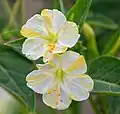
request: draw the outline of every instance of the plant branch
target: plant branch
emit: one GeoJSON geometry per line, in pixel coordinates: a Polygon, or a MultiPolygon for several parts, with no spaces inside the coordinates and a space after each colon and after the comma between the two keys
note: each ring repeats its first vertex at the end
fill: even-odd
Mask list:
{"type": "Polygon", "coordinates": [[[24,4],[24,0],[21,0],[21,23],[23,26],[25,19],[25,14],[24,11],[25,13],[24,6],[25,8],[24,4]]]}
{"type": "Polygon", "coordinates": [[[100,112],[98,108],[97,107],[96,102],[95,104],[94,100],[92,96],[90,96],[89,100],[92,107],[95,113],[96,114],[100,114],[100,112]]]}
{"type": "Polygon", "coordinates": [[[65,10],[63,2],[63,0],[59,0],[60,7],[61,11],[65,14],[65,10]]]}
{"type": "Polygon", "coordinates": [[[108,53],[108,55],[116,55],[116,54],[118,51],[120,47],[120,35],[117,41],[113,47],[108,53]]]}
{"type": "Polygon", "coordinates": [[[19,8],[19,7],[21,0],[17,0],[13,8],[9,22],[8,26],[9,25],[15,24],[14,23],[15,17],[18,12],[19,8]]]}
{"type": "MultiPolygon", "coordinates": [[[[11,9],[7,0],[2,0],[2,3],[5,10],[4,10],[8,16],[9,18],[11,15],[11,11],[12,13],[11,9]]],[[[14,25],[17,25],[16,21],[13,19],[14,25]]]]}
{"type": "Polygon", "coordinates": [[[7,0],[2,0],[3,7],[5,8],[6,13],[10,18],[11,13],[11,9],[7,0]]]}
{"type": "Polygon", "coordinates": [[[90,60],[92,60],[94,58],[99,56],[98,48],[97,47],[95,34],[93,29],[89,24],[85,23],[84,24],[82,28],[82,32],[85,37],[85,38],[87,42],[87,55],[90,60]]]}
{"type": "Polygon", "coordinates": [[[98,98],[97,102],[99,103],[99,107],[100,107],[102,113],[105,114],[109,114],[107,104],[105,102],[105,97],[103,96],[98,96],[98,98]]]}

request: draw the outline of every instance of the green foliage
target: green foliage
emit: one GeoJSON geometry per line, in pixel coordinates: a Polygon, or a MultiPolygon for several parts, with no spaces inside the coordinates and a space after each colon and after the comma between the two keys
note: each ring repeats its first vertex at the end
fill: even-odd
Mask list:
{"type": "Polygon", "coordinates": [[[116,23],[120,23],[120,14],[119,16],[120,12],[120,6],[119,8],[120,3],[120,0],[93,0],[91,7],[91,9],[94,13],[98,13],[99,15],[99,13],[104,15],[115,21],[116,23]]]}
{"type": "Polygon", "coordinates": [[[4,18],[0,17],[0,31],[1,33],[6,24],[6,20],[4,18]]]}
{"type": "Polygon", "coordinates": [[[0,48],[0,83],[8,89],[8,91],[12,92],[15,95],[24,103],[30,112],[34,112],[35,108],[35,99],[34,92],[27,87],[26,84],[26,83],[25,79],[27,74],[32,71],[34,67],[31,61],[28,60],[22,56],[18,53],[14,51],[11,47],[3,45],[1,45],[0,48]]]}
{"type": "Polygon", "coordinates": [[[18,37],[22,37],[21,36],[19,29],[16,29],[18,28],[7,26],[9,27],[5,27],[2,31],[2,35],[1,33],[3,40],[8,41],[12,39],[14,39],[18,37]]]}
{"type": "Polygon", "coordinates": [[[84,24],[82,30],[82,32],[86,41],[86,45],[87,49],[86,54],[86,58],[89,64],[91,61],[92,60],[97,57],[99,56],[99,54],[96,43],[96,39],[95,34],[93,29],[89,24],[85,23],[84,24]]]}
{"type": "Polygon", "coordinates": [[[0,88],[0,114],[27,114],[28,112],[25,105],[22,103],[24,102],[22,102],[18,99],[12,94],[5,89],[1,87],[0,88]]]}
{"type": "Polygon", "coordinates": [[[60,10],[65,14],[65,10],[63,0],[54,0],[54,7],[60,10]]]}
{"type": "Polygon", "coordinates": [[[117,24],[111,19],[101,14],[96,13],[96,14],[92,12],[90,12],[87,18],[87,22],[90,23],[88,24],[98,27],[96,26],[101,27],[108,29],[115,30],[118,28],[118,24],[117,24]]]}
{"type": "Polygon", "coordinates": [[[104,100],[106,100],[104,102],[106,103],[107,109],[105,109],[109,111],[107,112],[110,114],[120,114],[120,97],[119,96],[115,97],[111,96],[106,96],[104,100]]]}
{"type": "Polygon", "coordinates": [[[92,0],[77,0],[74,6],[68,11],[67,16],[68,20],[74,21],[75,22],[81,27],[84,22],[86,18],[91,4],[92,0]]]}
{"type": "Polygon", "coordinates": [[[107,43],[104,48],[103,53],[104,54],[109,53],[107,54],[112,53],[110,51],[114,48],[114,44],[115,46],[117,42],[119,46],[120,44],[120,37],[119,39],[120,35],[120,28],[116,31],[118,32],[116,32],[110,37],[108,42],[107,43]]]}
{"type": "Polygon", "coordinates": [[[89,67],[88,72],[89,75],[94,79],[95,83],[93,91],[95,93],[107,94],[120,95],[120,75],[119,77],[120,73],[120,60],[114,57],[106,56],[102,56],[104,57],[100,57],[93,61],[89,67]]]}
{"type": "Polygon", "coordinates": [[[25,40],[25,38],[22,38],[20,39],[9,42],[8,42],[5,44],[11,47],[11,48],[20,54],[23,55],[21,51],[22,49],[22,45],[25,40]]]}

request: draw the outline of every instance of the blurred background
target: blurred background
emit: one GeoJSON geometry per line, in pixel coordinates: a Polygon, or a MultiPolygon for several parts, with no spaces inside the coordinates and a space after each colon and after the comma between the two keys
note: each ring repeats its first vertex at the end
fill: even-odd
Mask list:
{"type": "MultiPolygon", "coordinates": [[[[22,26],[26,21],[27,20],[35,14],[38,13],[40,13],[42,9],[48,8],[53,9],[53,8],[57,8],[59,9],[60,4],[57,4],[56,0],[0,0],[0,44],[2,44],[9,41],[17,39],[22,38],[22,37],[19,32],[22,26]]],[[[98,48],[100,52],[108,41],[111,35],[119,29],[120,21],[120,0],[93,0],[92,4],[90,8],[86,22],[88,22],[93,28],[95,32],[97,40],[98,48]]],[[[86,101],[81,103],[77,102],[78,103],[82,106],[80,110],[81,110],[82,114],[94,114],[94,113],[89,103],[89,101],[86,101]]],[[[37,103],[38,111],[47,114],[45,111],[49,108],[45,106],[45,105],[41,103],[40,97],[41,96],[37,95],[37,103]]],[[[72,7],[76,0],[63,0],[65,8],[65,12],[66,12],[72,7]]],[[[66,114],[68,113],[69,114],[69,108],[66,112],[66,114]]],[[[77,104],[74,101],[72,105],[77,104]]],[[[59,114],[62,114],[62,112],[59,112],[59,114]]],[[[57,0],[59,1],[61,0],[57,0]]]]}

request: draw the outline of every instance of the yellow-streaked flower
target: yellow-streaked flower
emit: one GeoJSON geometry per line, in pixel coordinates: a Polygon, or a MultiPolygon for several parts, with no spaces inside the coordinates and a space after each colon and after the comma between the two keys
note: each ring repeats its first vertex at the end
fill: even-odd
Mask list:
{"type": "Polygon", "coordinates": [[[73,47],[76,43],[78,40],[80,36],[77,25],[73,22],[67,21],[66,18],[63,13],[55,9],[51,10],[45,9],[41,12],[41,15],[37,14],[35,15],[27,21],[25,25],[24,24],[21,30],[21,34],[27,38],[23,44],[22,52],[30,59],[33,60],[35,60],[43,56],[44,63],[45,62],[46,62],[51,58],[53,54],[57,53],[61,53],[66,51],[68,47],[73,47]]]}
{"type": "Polygon", "coordinates": [[[67,51],[61,55],[57,54],[54,55],[49,62],[50,63],[42,64],[38,64],[37,66],[38,70],[35,70],[28,74],[26,78],[27,82],[27,86],[33,90],[37,93],[43,94],[43,102],[47,105],[55,109],[62,110],[68,108],[71,103],[72,99],[78,101],[82,101],[88,99],[89,95],[89,93],[93,88],[94,83],[90,76],[86,74],[85,74],[87,70],[87,66],[85,61],[84,56],[78,54],[78,53],[71,51],[67,51]]]}

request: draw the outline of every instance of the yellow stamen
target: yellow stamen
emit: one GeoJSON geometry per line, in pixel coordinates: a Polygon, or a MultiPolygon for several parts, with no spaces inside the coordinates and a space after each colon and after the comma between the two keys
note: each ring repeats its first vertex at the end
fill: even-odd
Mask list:
{"type": "Polygon", "coordinates": [[[49,95],[52,95],[53,91],[57,94],[56,95],[57,98],[56,101],[57,99],[56,104],[57,106],[61,101],[62,103],[61,96],[61,95],[58,89],[59,88],[53,88],[55,89],[50,89],[48,92],[49,95]]]}
{"type": "Polygon", "coordinates": [[[51,90],[49,90],[48,93],[49,94],[51,95],[53,91],[51,90]]]}
{"type": "Polygon", "coordinates": [[[61,99],[61,96],[59,91],[58,88],[55,89],[57,97],[56,105],[58,105],[61,99]]]}
{"type": "Polygon", "coordinates": [[[49,52],[52,53],[55,48],[55,44],[50,44],[49,46],[48,44],[49,50],[49,52]]]}

